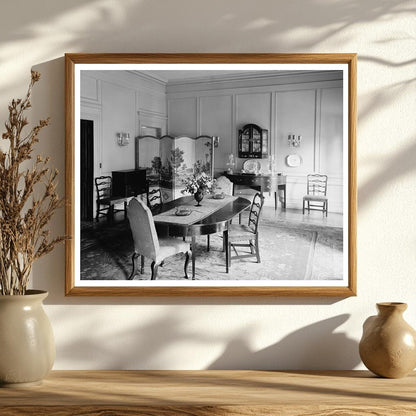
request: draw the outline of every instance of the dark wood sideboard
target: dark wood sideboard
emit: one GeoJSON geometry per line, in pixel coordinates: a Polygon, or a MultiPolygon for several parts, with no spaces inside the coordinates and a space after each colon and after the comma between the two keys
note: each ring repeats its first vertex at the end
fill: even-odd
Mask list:
{"type": "Polygon", "coordinates": [[[147,192],[146,172],[146,168],[140,168],[138,169],[132,169],[116,171],[112,171],[112,195],[118,197],[127,198],[139,195],[147,192]]]}
{"type": "MultiPolygon", "coordinates": [[[[260,191],[262,194],[266,192],[274,192],[275,202],[275,210],[277,209],[277,205],[279,197],[279,191],[282,191],[282,198],[280,198],[283,209],[286,209],[286,175],[268,175],[240,173],[236,173],[230,174],[226,172],[223,174],[235,185],[246,187],[260,191]]],[[[235,186],[234,188],[234,194],[235,192],[235,186]]]]}

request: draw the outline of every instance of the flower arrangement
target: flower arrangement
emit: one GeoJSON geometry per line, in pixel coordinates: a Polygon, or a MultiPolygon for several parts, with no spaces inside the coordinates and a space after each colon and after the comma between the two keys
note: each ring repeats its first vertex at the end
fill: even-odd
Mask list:
{"type": "Polygon", "coordinates": [[[184,182],[185,187],[182,193],[186,193],[195,194],[198,190],[204,193],[204,194],[211,191],[213,186],[215,182],[211,177],[204,172],[192,175],[191,177],[187,178],[184,182]]]}
{"type": "Polygon", "coordinates": [[[5,124],[6,131],[2,135],[2,139],[8,141],[8,149],[4,151],[0,148],[0,295],[24,295],[28,286],[30,274],[33,262],[37,259],[53,250],[56,244],[64,240],[65,236],[50,238],[50,234],[46,227],[57,208],[63,205],[63,200],[59,198],[56,191],[58,170],[51,171],[48,165],[50,159],[38,155],[29,167],[34,145],[39,141],[38,136],[40,131],[49,124],[49,118],[41,121],[26,134],[25,127],[29,124],[24,112],[31,107],[30,99],[33,86],[40,78],[39,72],[32,71],[30,84],[25,98],[12,101],[9,106],[9,117],[5,124]]]}

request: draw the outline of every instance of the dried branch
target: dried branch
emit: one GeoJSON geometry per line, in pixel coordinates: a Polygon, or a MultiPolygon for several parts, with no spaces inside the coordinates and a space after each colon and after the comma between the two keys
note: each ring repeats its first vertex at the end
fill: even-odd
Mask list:
{"type": "Polygon", "coordinates": [[[31,159],[34,146],[39,140],[38,135],[43,128],[49,125],[49,119],[39,121],[27,134],[23,135],[25,128],[29,123],[24,114],[31,106],[30,98],[34,84],[41,78],[38,72],[32,71],[30,84],[25,99],[12,100],[9,106],[9,116],[5,124],[5,131],[2,135],[2,139],[9,142],[8,150],[0,153],[0,295],[13,295],[24,294],[28,285],[31,269],[34,261],[52,251],[57,244],[63,241],[67,237],[63,236],[52,238],[46,227],[57,209],[63,205],[63,199],[60,199],[56,191],[58,171],[51,171],[49,167],[49,158],[37,157],[31,168],[23,169],[22,165],[31,159]]]}

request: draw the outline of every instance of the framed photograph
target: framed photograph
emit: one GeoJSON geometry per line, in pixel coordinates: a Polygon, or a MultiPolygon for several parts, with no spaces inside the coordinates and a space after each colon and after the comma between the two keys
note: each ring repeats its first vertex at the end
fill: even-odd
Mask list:
{"type": "Polygon", "coordinates": [[[66,295],[92,296],[355,296],[356,289],[356,54],[66,54],[66,232],[71,237],[66,243],[66,295]]]}

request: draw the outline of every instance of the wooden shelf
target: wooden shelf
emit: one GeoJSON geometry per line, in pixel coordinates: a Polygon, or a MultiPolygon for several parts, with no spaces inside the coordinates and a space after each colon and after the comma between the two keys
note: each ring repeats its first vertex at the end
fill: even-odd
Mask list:
{"type": "Polygon", "coordinates": [[[0,389],[0,415],[120,415],[177,416],[181,415],[210,416],[214,415],[253,416],[291,416],[306,415],[310,416],[341,415],[345,416],[364,415],[416,415],[416,373],[401,379],[388,379],[378,378],[365,371],[168,371],[53,371],[39,387],[12,389],[0,389]]]}

